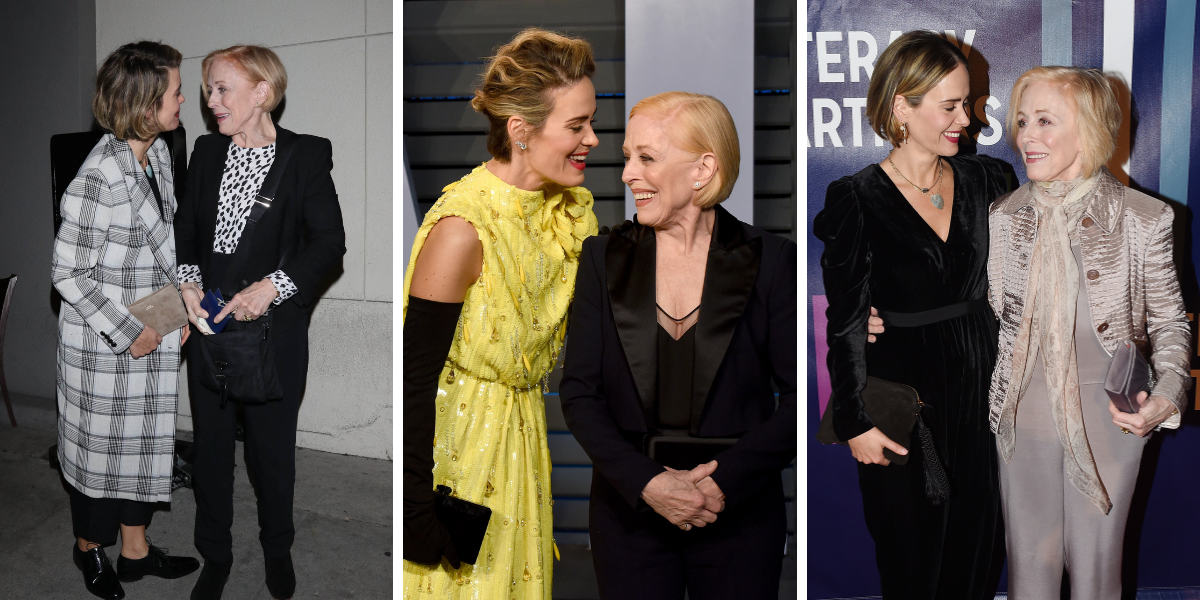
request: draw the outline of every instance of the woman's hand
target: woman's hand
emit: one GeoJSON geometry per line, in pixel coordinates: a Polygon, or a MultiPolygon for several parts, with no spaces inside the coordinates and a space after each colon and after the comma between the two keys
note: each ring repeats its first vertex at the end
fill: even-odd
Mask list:
{"type": "Polygon", "coordinates": [[[269,307],[271,303],[279,294],[273,283],[265,278],[260,280],[233,296],[215,318],[214,322],[220,323],[228,314],[233,313],[235,319],[242,321],[251,321],[260,317],[269,307]]]}
{"type": "Polygon", "coordinates": [[[713,508],[719,508],[718,503],[707,496],[697,487],[696,482],[710,475],[716,468],[716,460],[692,470],[684,472],[668,470],[654,477],[643,490],[641,497],[656,512],[678,527],[687,530],[693,526],[702,527],[718,518],[713,508]]]}
{"type": "Polygon", "coordinates": [[[887,448],[899,455],[907,455],[908,451],[904,447],[890,439],[877,428],[873,428],[849,440],[848,444],[855,459],[864,464],[872,464],[887,465],[891,462],[883,456],[883,449],[887,448]]]}
{"type": "MultiPolygon", "coordinates": [[[[201,306],[201,302],[203,297],[203,293],[197,283],[193,282],[183,282],[180,286],[180,292],[188,314],[189,321],[194,325],[199,326],[196,318],[203,318],[207,319],[209,315],[201,306]]],[[[185,335],[184,340],[186,341],[186,332],[187,328],[185,327],[185,335]]]]}
{"type": "Polygon", "coordinates": [[[1113,417],[1113,423],[1122,429],[1142,437],[1146,436],[1165,420],[1172,415],[1176,408],[1169,400],[1161,396],[1148,396],[1148,392],[1140,392],[1137,397],[1140,408],[1137,413],[1125,413],[1121,411],[1110,401],[1109,410],[1113,417]]]}
{"type": "Polygon", "coordinates": [[[700,469],[708,468],[708,464],[699,465],[690,471],[679,471],[668,467],[664,467],[670,472],[694,482],[698,490],[702,492],[710,501],[705,505],[707,509],[714,513],[721,513],[725,507],[725,496],[721,489],[711,477],[711,471],[702,471],[710,474],[695,475],[701,473],[700,469]]]}
{"type": "Polygon", "coordinates": [[[156,350],[163,338],[155,329],[148,325],[145,325],[142,331],[129,348],[129,352],[134,359],[138,359],[156,350]]]}
{"type": "Polygon", "coordinates": [[[181,346],[186,343],[190,335],[190,327],[186,325],[181,328],[181,343],[180,341],[181,346]]]}
{"type": "Polygon", "coordinates": [[[876,334],[882,334],[885,328],[884,327],[883,320],[879,317],[877,309],[874,307],[870,307],[870,315],[868,319],[868,332],[867,341],[873,344],[876,340],[876,334]]]}

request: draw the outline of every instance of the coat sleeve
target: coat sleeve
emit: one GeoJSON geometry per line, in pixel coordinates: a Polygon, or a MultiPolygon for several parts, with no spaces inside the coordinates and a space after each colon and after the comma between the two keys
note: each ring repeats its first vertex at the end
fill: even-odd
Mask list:
{"type": "Polygon", "coordinates": [[[209,148],[202,147],[203,137],[197,139],[193,149],[190,167],[187,172],[187,180],[182,197],[178,199],[179,204],[175,214],[173,224],[175,232],[177,265],[182,266],[199,266],[201,257],[195,243],[198,237],[196,229],[198,221],[197,214],[202,185],[204,157],[209,148]]]}
{"type": "Polygon", "coordinates": [[[323,280],[337,265],[345,251],[345,235],[339,201],[332,177],[332,147],[330,141],[324,138],[309,138],[315,141],[314,160],[303,162],[297,165],[309,171],[298,191],[302,198],[303,229],[307,242],[302,252],[285,260],[280,268],[298,289],[291,298],[304,307],[311,304],[323,280]]]}
{"type": "Polygon", "coordinates": [[[827,361],[832,390],[828,410],[833,410],[833,426],[838,439],[848,440],[864,433],[875,426],[866,413],[860,395],[866,383],[865,349],[867,333],[867,321],[871,304],[869,285],[871,270],[871,255],[865,235],[862,211],[849,179],[844,178],[830,184],[827,191],[825,206],[813,221],[813,234],[825,244],[821,258],[822,274],[828,303],[827,316],[827,338],[829,346],[827,361]]]}
{"type": "Polygon", "coordinates": [[[797,323],[797,246],[789,240],[781,249],[767,301],[769,324],[765,356],[770,363],[770,372],[779,391],[778,407],[769,419],[746,432],[732,448],[715,456],[718,466],[712,477],[725,495],[726,510],[753,496],[767,483],[773,479],[777,481],[781,471],[795,458],[797,451],[797,387],[796,383],[797,323]]]}
{"type": "Polygon", "coordinates": [[[1173,242],[1172,227],[1174,212],[1169,206],[1163,206],[1162,211],[1150,234],[1143,263],[1145,288],[1146,325],[1152,351],[1151,362],[1158,379],[1152,393],[1166,398],[1176,405],[1179,412],[1162,423],[1163,428],[1178,428],[1187,405],[1185,391],[1191,385],[1190,362],[1191,334],[1173,258],[1173,242]]]}
{"type": "Polygon", "coordinates": [[[583,247],[570,318],[564,361],[564,374],[559,386],[561,405],[569,429],[591,459],[594,467],[614,486],[630,506],[643,511],[651,510],[640,497],[642,491],[652,478],[665,471],[663,467],[643,454],[622,435],[610,410],[603,383],[603,356],[606,351],[619,353],[619,349],[605,349],[602,327],[603,296],[607,293],[601,275],[603,271],[603,244],[595,243],[600,238],[591,238],[583,247]]]}
{"type": "Polygon", "coordinates": [[[105,296],[95,276],[102,250],[109,241],[109,234],[114,204],[117,200],[109,182],[98,168],[80,172],[68,187],[60,202],[62,222],[55,239],[51,270],[51,282],[64,300],[75,308],[91,329],[103,339],[115,355],[126,351],[142,332],[143,324],[122,305],[105,296]]]}

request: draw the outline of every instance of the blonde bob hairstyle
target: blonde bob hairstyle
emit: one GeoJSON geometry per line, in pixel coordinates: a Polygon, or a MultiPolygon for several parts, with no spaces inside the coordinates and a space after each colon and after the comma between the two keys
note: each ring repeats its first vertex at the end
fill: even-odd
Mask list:
{"type": "Polygon", "coordinates": [[[520,32],[508,43],[497,48],[495,55],[490,58],[470,104],[474,110],[486,116],[490,125],[486,144],[490,154],[497,160],[506,163],[511,159],[511,145],[506,125],[510,117],[519,116],[532,127],[532,135],[540,132],[552,110],[555,92],[571,87],[585,78],[591,78],[596,70],[592,46],[585,40],[565,36],[538,28],[527,28],[520,32]]]}
{"type": "Polygon", "coordinates": [[[155,113],[162,107],[163,97],[168,92],[170,70],[179,68],[182,57],[180,52],[168,45],[150,41],[141,41],[123,45],[108,56],[97,73],[95,92],[92,101],[92,111],[99,125],[119,139],[147,140],[162,132],[155,113]]]}
{"type": "Polygon", "coordinates": [[[1020,153],[1017,140],[1018,111],[1023,95],[1031,84],[1043,82],[1058,86],[1064,98],[1076,110],[1076,120],[1079,136],[1082,143],[1082,175],[1085,179],[1095,174],[1113,155],[1118,134],[1122,121],[1122,113],[1112,84],[1101,70],[1059,66],[1039,66],[1027,71],[1016,80],[1011,94],[1007,120],[1010,144],[1020,153]]]}
{"type": "Polygon", "coordinates": [[[265,81],[269,87],[267,99],[260,105],[264,112],[271,112],[284,97],[288,80],[286,71],[277,54],[267,47],[253,45],[237,45],[211,52],[202,60],[202,93],[206,103],[210,95],[207,86],[209,71],[215,62],[221,60],[226,61],[233,65],[254,85],[265,81]]]}
{"type": "Polygon", "coordinates": [[[919,106],[927,93],[935,87],[958,66],[970,66],[960,49],[939,34],[931,31],[916,30],[905,33],[889,44],[879,57],[872,72],[867,94],[866,114],[873,129],[878,136],[891,142],[895,148],[907,137],[901,131],[899,121],[893,116],[894,96],[903,96],[910,107],[919,106]]]}
{"type": "Polygon", "coordinates": [[[708,152],[716,156],[717,168],[712,181],[697,192],[693,203],[704,209],[710,208],[728,198],[739,175],[740,163],[740,146],[734,121],[725,105],[711,95],[674,91],[659,94],[642,99],[630,110],[630,119],[638,114],[663,120],[672,143],[683,150],[699,155],[708,152]]]}

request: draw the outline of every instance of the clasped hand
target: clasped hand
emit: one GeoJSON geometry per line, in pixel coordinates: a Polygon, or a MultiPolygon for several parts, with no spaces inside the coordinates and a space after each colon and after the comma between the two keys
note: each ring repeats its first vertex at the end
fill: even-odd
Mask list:
{"type": "Polygon", "coordinates": [[[702,527],[717,520],[717,513],[723,512],[725,505],[725,496],[711,476],[718,466],[716,460],[683,471],[666,467],[666,471],[654,477],[646,486],[642,492],[642,498],[654,510],[673,524],[686,530],[692,526],[702,527]]]}

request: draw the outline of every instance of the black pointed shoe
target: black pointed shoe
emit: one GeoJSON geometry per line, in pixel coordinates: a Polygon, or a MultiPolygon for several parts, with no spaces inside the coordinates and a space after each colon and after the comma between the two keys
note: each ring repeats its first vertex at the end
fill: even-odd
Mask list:
{"type": "Polygon", "coordinates": [[[190,594],[190,600],[220,600],[233,563],[223,563],[210,560],[206,560],[198,578],[190,594]]]}
{"type": "Polygon", "coordinates": [[[146,576],[154,576],[166,579],[175,579],[192,573],[199,569],[200,565],[197,559],[190,557],[181,557],[169,556],[166,549],[160,548],[150,544],[148,555],[140,559],[130,559],[120,555],[117,562],[117,571],[119,580],[123,582],[130,582],[139,580],[146,576]]]}
{"type": "Polygon", "coordinates": [[[290,553],[287,557],[280,559],[265,557],[266,584],[272,598],[278,600],[287,600],[293,597],[296,583],[295,574],[290,553]]]}
{"type": "Polygon", "coordinates": [[[86,551],[78,550],[77,542],[72,544],[74,564],[82,571],[86,588],[91,594],[106,600],[122,600],[125,595],[122,587],[107,555],[102,548],[98,546],[86,551]]]}

